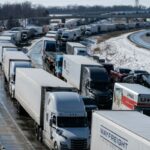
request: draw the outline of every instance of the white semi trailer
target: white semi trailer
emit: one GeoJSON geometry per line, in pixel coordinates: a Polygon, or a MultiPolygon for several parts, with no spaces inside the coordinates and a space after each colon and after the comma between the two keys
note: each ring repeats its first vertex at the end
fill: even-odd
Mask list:
{"type": "Polygon", "coordinates": [[[3,48],[5,47],[17,47],[15,45],[9,42],[1,42],[0,40],[0,64],[2,64],[3,48]]]}
{"type": "Polygon", "coordinates": [[[66,45],[66,50],[67,54],[74,55],[81,55],[85,56],[88,55],[86,46],[82,45],[81,43],[73,42],[67,42],[66,45]]]}
{"type": "Polygon", "coordinates": [[[75,92],[73,87],[65,82],[57,78],[45,71],[41,69],[30,68],[26,69],[17,69],[16,76],[15,97],[20,104],[26,111],[36,123],[37,138],[44,141],[45,144],[50,148],[57,150],[69,149],[78,150],[87,150],[89,147],[89,129],[87,125],[87,116],[81,96],[80,96],[75,92]]]}
{"type": "Polygon", "coordinates": [[[142,114],[138,112],[132,111],[97,111],[93,113],[91,140],[91,150],[150,150],[150,121],[149,117],[142,114]]]}
{"type": "Polygon", "coordinates": [[[15,86],[16,69],[17,68],[27,68],[31,67],[31,61],[23,52],[13,51],[6,51],[4,57],[2,66],[4,71],[5,84],[8,85],[9,92],[11,96],[11,98],[14,98],[15,86]]]}
{"type": "Polygon", "coordinates": [[[113,105],[112,109],[115,110],[136,110],[148,115],[150,115],[150,89],[141,85],[137,84],[121,83],[115,83],[113,95],[113,105]]]}
{"type": "Polygon", "coordinates": [[[9,46],[5,45],[7,46],[2,46],[2,49],[0,59],[1,65],[3,62],[3,60],[5,56],[5,53],[8,51],[18,51],[18,48],[14,46],[9,46]]]}

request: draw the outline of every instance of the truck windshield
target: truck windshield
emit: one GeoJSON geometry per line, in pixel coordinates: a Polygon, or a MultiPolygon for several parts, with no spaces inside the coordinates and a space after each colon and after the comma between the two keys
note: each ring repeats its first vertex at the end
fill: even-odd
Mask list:
{"type": "Polygon", "coordinates": [[[87,54],[88,53],[84,50],[79,50],[77,54],[78,55],[86,56],[87,54]]]}
{"type": "Polygon", "coordinates": [[[48,52],[56,52],[56,42],[46,41],[45,46],[45,51],[48,52]]]}
{"type": "Polygon", "coordinates": [[[68,35],[63,35],[62,38],[64,38],[68,39],[68,35]]]}
{"type": "Polygon", "coordinates": [[[63,63],[63,62],[64,61],[60,60],[57,65],[59,66],[57,67],[62,67],[63,63]]]}
{"type": "Polygon", "coordinates": [[[87,127],[88,126],[87,119],[86,117],[58,117],[57,120],[58,127],[64,127],[68,128],[77,127],[87,127]]]}
{"type": "Polygon", "coordinates": [[[105,82],[96,81],[92,81],[90,85],[91,87],[92,88],[98,90],[104,91],[108,89],[109,85],[109,83],[105,82]]]}

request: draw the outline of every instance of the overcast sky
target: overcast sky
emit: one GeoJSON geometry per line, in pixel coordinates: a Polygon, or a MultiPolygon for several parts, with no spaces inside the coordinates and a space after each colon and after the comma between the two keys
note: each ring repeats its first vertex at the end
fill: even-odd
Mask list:
{"type": "MultiPolygon", "coordinates": [[[[81,5],[102,5],[106,6],[119,5],[134,5],[135,1],[136,0],[31,0],[29,1],[33,3],[34,4],[41,4],[45,6],[59,6],[74,5],[74,4],[81,5]]],[[[23,2],[27,0],[0,0],[0,4],[1,2],[2,4],[7,2],[11,3],[18,2],[23,2]]],[[[150,0],[139,0],[141,5],[146,5],[144,6],[150,7],[150,0]]]]}

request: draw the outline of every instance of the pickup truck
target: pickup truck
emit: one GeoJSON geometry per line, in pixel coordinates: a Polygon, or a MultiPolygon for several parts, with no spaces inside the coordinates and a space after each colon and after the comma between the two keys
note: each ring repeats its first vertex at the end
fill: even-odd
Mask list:
{"type": "Polygon", "coordinates": [[[127,76],[131,70],[126,68],[118,68],[114,70],[112,70],[110,71],[111,77],[115,83],[116,80],[117,81],[122,82],[123,78],[127,76]]]}

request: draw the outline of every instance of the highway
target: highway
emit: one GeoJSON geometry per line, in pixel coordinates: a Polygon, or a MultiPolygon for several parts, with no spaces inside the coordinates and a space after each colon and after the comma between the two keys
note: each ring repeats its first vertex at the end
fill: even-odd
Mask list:
{"type": "Polygon", "coordinates": [[[144,31],[139,31],[134,33],[129,36],[129,39],[138,46],[141,47],[148,49],[150,49],[150,44],[149,40],[145,40],[150,38],[146,37],[148,38],[145,37],[146,33],[150,32],[150,30],[142,30],[144,31]]]}

